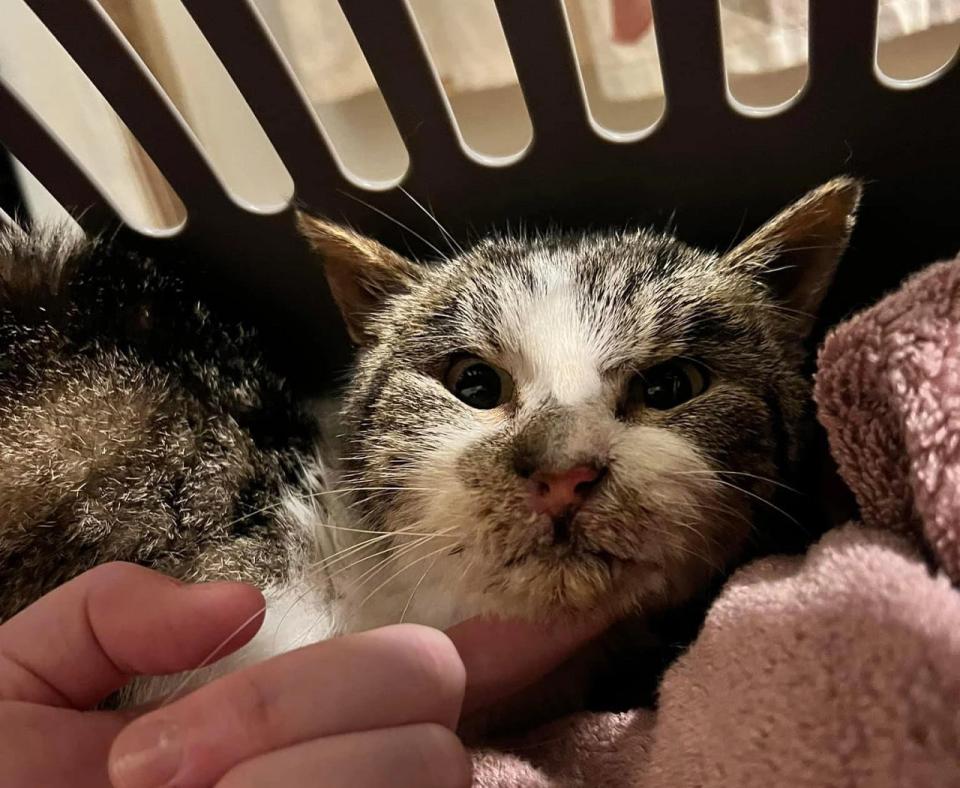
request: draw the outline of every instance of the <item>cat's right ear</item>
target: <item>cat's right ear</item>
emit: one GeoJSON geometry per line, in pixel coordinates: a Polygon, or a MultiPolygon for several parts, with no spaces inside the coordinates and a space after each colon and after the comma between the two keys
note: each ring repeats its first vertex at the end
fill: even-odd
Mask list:
{"type": "Polygon", "coordinates": [[[299,229],[322,260],[330,289],[344,319],[351,339],[359,345],[367,345],[376,339],[371,319],[389,297],[407,291],[419,278],[419,270],[417,265],[374,240],[356,233],[346,228],[300,212],[298,218],[299,229]]]}
{"type": "Polygon", "coordinates": [[[721,258],[722,265],[748,272],[766,285],[782,307],[794,315],[793,326],[804,335],[811,329],[817,311],[831,281],[840,258],[848,244],[862,190],[861,182],[847,177],[838,177],[815,189],[776,216],[721,258]]]}

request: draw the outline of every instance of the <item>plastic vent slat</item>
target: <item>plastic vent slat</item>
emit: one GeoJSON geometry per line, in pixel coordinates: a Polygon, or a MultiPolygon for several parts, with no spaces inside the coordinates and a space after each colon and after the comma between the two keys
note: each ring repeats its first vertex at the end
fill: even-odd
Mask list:
{"type": "Polygon", "coordinates": [[[717,0],[685,0],[681,3],[671,0],[654,0],[653,5],[656,32],[666,103],[665,126],[695,128],[732,111],[727,100],[718,6],[717,0]]]}
{"type": "Polygon", "coordinates": [[[36,117],[13,88],[0,80],[0,138],[9,150],[47,189],[67,211],[71,213],[87,232],[95,233],[118,221],[116,213],[110,208],[85,170],[40,118],[36,117]]]}
{"type": "Polygon", "coordinates": [[[164,174],[188,209],[191,224],[195,226],[205,210],[229,202],[226,191],[192,131],[166,96],[156,80],[95,0],[25,0],[88,76],[135,135],[142,146],[164,174]]]}
{"type": "Polygon", "coordinates": [[[340,0],[343,11],[366,58],[406,146],[412,163],[408,179],[413,184],[427,180],[432,173],[445,172],[449,175],[456,167],[466,165],[466,157],[460,146],[442,89],[437,80],[414,23],[403,0],[381,0],[375,3],[364,0],[340,0]]]}
{"type": "Polygon", "coordinates": [[[310,103],[250,0],[241,0],[226,14],[219,5],[208,0],[184,0],[184,5],[228,71],[267,134],[294,180],[298,198],[313,206],[322,206],[338,188],[346,185],[346,180],[331,152],[331,148],[312,112],[310,103]]]}
{"type": "Polygon", "coordinates": [[[561,0],[529,0],[519,3],[514,0],[497,0],[497,7],[533,127],[534,140],[530,156],[543,156],[550,150],[591,145],[596,141],[589,125],[574,52],[561,0]]]}

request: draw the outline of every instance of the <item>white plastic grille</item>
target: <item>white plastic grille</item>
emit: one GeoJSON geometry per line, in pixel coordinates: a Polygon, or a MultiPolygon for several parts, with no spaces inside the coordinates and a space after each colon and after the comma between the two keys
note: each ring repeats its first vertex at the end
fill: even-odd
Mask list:
{"type": "MultiPolygon", "coordinates": [[[[250,0],[185,0],[186,7],[241,91],[293,179],[296,203],[351,224],[399,248],[430,253],[416,236],[444,249],[442,232],[404,192],[430,205],[439,220],[460,241],[487,228],[520,221],[575,226],[674,221],[682,236],[721,247],[804,190],[840,172],[853,172],[871,181],[864,214],[872,235],[842,277],[834,312],[895,281],[904,269],[960,246],[956,225],[960,202],[960,69],[952,65],[910,90],[881,77],[875,64],[876,0],[811,0],[809,14],[809,77],[803,92],[780,113],[750,117],[730,101],[723,65],[717,0],[654,0],[655,26],[667,107],[659,125],[639,139],[619,143],[599,134],[589,120],[561,0],[495,0],[533,127],[533,141],[521,157],[507,166],[491,166],[463,150],[444,95],[403,0],[341,0],[341,5],[374,74],[410,156],[410,167],[399,186],[381,191],[364,190],[344,174],[304,96],[250,0]]],[[[145,66],[95,0],[27,0],[30,7],[105,96],[182,199],[188,221],[175,238],[153,240],[203,255],[261,306],[311,329],[323,339],[329,363],[342,360],[342,334],[318,269],[294,233],[292,205],[272,213],[258,213],[233,201],[197,140],[145,66]]],[[[118,215],[86,172],[9,85],[0,80],[0,140],[90,232],[114,226],[118,215]]]]}

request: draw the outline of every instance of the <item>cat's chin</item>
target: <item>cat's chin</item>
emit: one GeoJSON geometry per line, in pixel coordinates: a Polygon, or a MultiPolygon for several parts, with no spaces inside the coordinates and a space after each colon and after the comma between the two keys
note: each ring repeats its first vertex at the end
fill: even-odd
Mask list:
{"type": "Polygon", "coordinates": [[[498,578],[488,586],[487,596],[491,612],[502,616],[539,621],[554,621],[576,619],[586,614],[612,620],[656,605],[663,598],[667,585],[663,569],[653,561],[619,557],[603,551],[538,551],[497,571],[498,578]]]}

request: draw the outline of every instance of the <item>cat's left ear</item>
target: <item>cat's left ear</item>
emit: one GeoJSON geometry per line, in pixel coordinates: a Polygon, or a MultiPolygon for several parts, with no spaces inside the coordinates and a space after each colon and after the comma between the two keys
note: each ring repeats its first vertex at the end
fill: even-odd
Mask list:
{"type": "Polygon", "coordinates": [[[358,345],[367,345],[376,339],[373,317],[390,297],[406,292],[420,277],[420,269],[416,264],[372,239],[361,235],[349,229],[300,212],[298,216],[299,229],[322,260],[330,289],[344,319],[351,339],[358,345]]]}
{"type": "Polygon", "coordinates": [[[833,278],[838,261],[847,247],[862,189],[858,181],[844,176],[830,181],[809,193],[764,225],[721,259],[721,264],[747,270],[767,283],[778,302],[799,318],[804,332],[808,330],[833,278]]]}

